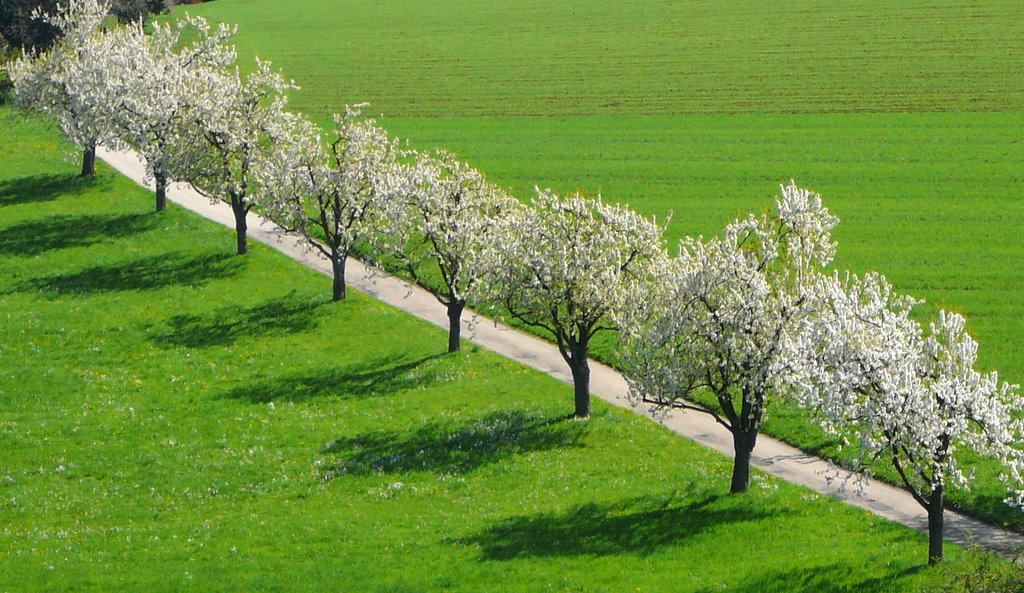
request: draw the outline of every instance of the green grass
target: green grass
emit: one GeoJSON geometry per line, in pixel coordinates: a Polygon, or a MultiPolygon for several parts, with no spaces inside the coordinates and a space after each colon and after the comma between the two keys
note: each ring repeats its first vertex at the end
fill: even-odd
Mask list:
{"type": "MultiPolygon", "coordinates": [[[[354,292],[346,303],[329,302],[329,280],[258,244],[244,257],[232,256],[232,232],[173,206],[163,215],[151,214],[152,196],[101,165],[95,181],[81,182],[61,157],[55,127],[0,110],[0,438],[0,591],[144,590],[149,591],[638,591],[934,591],[950,573],[924,567],[926,536],[755,471],[751,493],[726,496],[731,462],[630,413],[597,403],[592,420],[570,420],[571,389],[562,383],[476,348],[446,356],[444,332],[354,292]]],[[[950,545],[950,570],[959,571],[972,555],[950,545]]]]}
{"type": "MultiPolygon", "coordinates": [[[[472,161],[525,196],[534,182],[568,192],[580,185],[614,196],[630,196],[625,200],[642,211],[663,217],[673,212],[668,232],[671,241],[685,234],[714,234],[733,216],[773,205],[773,191],[787,179],[773,177],[774,171],[786,171],[825,196],[826,203],[842,220],[835,234],[839,247],[837,266],[859,272],[881,269],[898,286],[929,302],[919,311],[925,320],[938,305],[969,314],[971,332],[979,338],[981,367],[999,369],[1010,381],[1024,382],[1024,308],[1023,236],[1015,227],[1024,217],[1024,201],[1012,199],[1005,189],[1019,187],[1024,176],[1024,157],[1019,130],[1024,129],[1024,113],[992,114],[862,114],[621,117],[393,120],[387,126],[402,137],[419,132],[427,145],[463,144],[472,161]],[[526,156],[521,161],[503,158],[514,146],[526,156]],[[888,137],[886,130],[902,130],[900,137],[888,137]],[[754,188],[747,193],[729,187],[754,188]]],[[[1024,514],[1003,504],[1005,489],[993,464],[972,459],[979,472],[972,491],[952,491],[948,501],[955,507],[998,524],[1024,530],[1024,514]]],[[[814,428],[806,415],[785,406],[771,408],[765,431],[814,453],[839,458],[835,444],[814,428]]],[[[614,362],[614,336],[605,333],[593,348],[598,358],[614,362]]],[[[879,476],[898,484],[896,472],[879,464],[879,476]]]]}
{"type": "MultiPolygon", "coordinates": [[[[822,194],[827,204],[840,218],[838,267],[886,273],[898,288],[929,302],[925,314],[940,306],[965,313],[981,346],[981,365],[1024,383],[1024,276],[1018,263],[1024,255],[1024,235],[1015,228],[1022,218],[1024,178],[1024,4],[989,0],[970,3],[863,0],[847,3],[807,0],[784,5],[751,1],[721,5],[699,1],[586,3],[581,1],[489,3],[470,0],[436,3],[403,0],[385,3],[220,0],[186,10],[239,25],[237,43],[243,60],[255,54],[272,60],[304,88],[292,95],[293,105],[323,124],[346,104],[367,101],[389,131],[421,148],[446,146],[525,199],[535,184],[564,192],[581,188],[662,218],[673,212],[667,238],[715,233],[733,216],[770,207],[778,185],[791,179],[822,194]]],[[[1003,489],[991,469],[982,469],[974,492],[953,494],[953,503],[985,519],[1024,530],[1024,513],[1002,506],[1003,489]]],[[[797,414],[779,407],[767,430],[808,450],[830,454],[828,443],[797,414]]],[[[595,344],[597,357],[614,360],[612,338],[595,344]]]]}
{"type": "Polygon", "coordinates": [[[244,56],[256,52],[282,66],[304,89],[295,95],[296,108],[311,113],[338,111],[345,102],[371,101],[374,111],[401,117],[635,114],[986,111],[1020,110],[1024,102],[1024,72],[1021,68],[1024,5],[1000,0],[955,1],[859,0],[838,4],[829,0],[804,0],[783,4],[743,0],[726,6],[701,0],[663,1],[618,0],[597,4],[583,0],[520,0],[498,4],[481,0],[364,2],[327,0],[280,1],[222,0],[178,9],[239,25],[237,41],[244,56]]]}

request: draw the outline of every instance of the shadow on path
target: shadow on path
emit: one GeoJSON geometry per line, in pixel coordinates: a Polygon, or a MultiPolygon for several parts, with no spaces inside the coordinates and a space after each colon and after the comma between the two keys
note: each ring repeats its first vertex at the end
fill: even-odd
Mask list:
{"type": "Polygon", "coordinates": [[[227,392],[223,397],[247,400],[253,403],[284,402],[299,402],[322,397],[331,397],[341,399],[356,399],[368,397],[382,397],[410,389],[426,386],[437,380],[436,370],[428,363],[445,355],[438,354],[409,362],[402,362],[400,357],[384,358],[339,368],[317,369],[310,372],[293,374],[261,380],[227,392]]]}
{"type": "Polygon", "coordinates": [[[124,237],[144,232],[156,228],[159,221],[154,215],[83,215],[77,216],[63,215],[50,217],[42,220],[28,222],[3,229],[0,239],[0,254],[27,256],[35,256],[51,250],[89,246],[111,238],[124,237]]]}
{"type": "Polygon", "coordinates": [[[0,180],[0,206],[8,206],[38,202],[52,201],[62,196],[75,195],[96,187],[102,187],[106,182],[95,177],[82,177],[77,174],[55,174],[37,175],[5,180],[0,180]]]}
{"type": "Polygon", "coordinates": [[[117,291],[148,290],[181,285],[202,285],[211,280],[226,278],[236,273],[244,264],[243,259],[220,253],[192,256],[179,253],[167,253],[116,264],[91,267],[76,272],[41,277],[29,280],[16,287],[16,291],[37,290],[51,297],[78,294],[91,294],[117,291]]]}
{"type": "Polygon", "coordinates": [[[459,539],[458,543],[480,546],[483,560],[506,560],[529,557],[573,556],[586,555],[649,554],[664,546],[669,546],[714,527],[728,523],[751,522],[778,516],[781,512],[747,508],[726,496],[716,494],[688,502],[672,497],[639,497],[610,505],[586,504],[561,513],[546,513],[508,518],[475,535],[459,539]]]}
{"type": "Polygon", "coordinates": [[[170,329],[151,338],[156,344],[170,346],[184,346],[197,348],[228,345],[241,338],[262,336],[270,334],[279,335],[296,333],[316,328],[319,308],[326,300],[292,292],[286,295],[252,307],[240,308],[233,306],[220,307],[205,316],[186,314],[173,316],[167,322],[170,329]]]}
{"type": "Polygon", "coordinates": [[[590,423],[574,421],[570,416],[547,417],[542,414],[512,410],[491,413],[461,426],[453,426],[449,423],[430,423],[408,432],[370,432],[351,438],[341,438],[329,443],[324,453],[337,455],[338,463],[325,469],[325,477],[329,479],[348,474],[396,473],[425,470],[441,474],[462,473],[520,454],[580,445],[590,423]]]}

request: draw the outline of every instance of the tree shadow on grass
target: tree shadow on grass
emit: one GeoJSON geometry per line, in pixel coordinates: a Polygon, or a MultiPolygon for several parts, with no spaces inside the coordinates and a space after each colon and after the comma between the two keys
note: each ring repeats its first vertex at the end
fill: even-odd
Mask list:
{"type": "Polygon", "coordinates": [[[318,316],[318,309],[326,300],[305,295],[299,295],[293,291],[284,296],[252,307],[240,308],[233,306],[220,307],[207,315],[175,315],[168,320],[169,330],[150,338],[157,344],[168,346],[184,346],[198,348],[231,344],[244,337],[253,337],[271,334],[278,335],[298,333],[316,328],[318,316]]]}
{"type": "Polygon", "coordinates": [[[366,433],[355,437],[337,439],[328,444],[323,453],[337,455],[338,463],[326,467],[324,477],[330,479],[345,475],[360,475],[428,471],[444,474],[464,473],[521,454],[582,445],[581,441],[590,423],[574,421],[571,416],[548,417],[540,413],[511,410],[491,413],[459,427],[448,423],[429,423],[414,430],[405,432],[382,431],[366,433]]]}
{"type": "Polygon", "coordinates": [[[51,201],[63,196],[80,194],[86,191],[100,186],[105,182],[101,179],[94,177],[84,177],[70,174],[49,174],[28,176],[12,179],[0,180],[0,206],[8,206],[31,203],[51,201]]]}
{"type": "Polygon", "coordinates": [[[645,496],[626,500],[612,505],[585,504],[564,512],[511,517],[471,536],[459,539],[458,543],[480,546],[482,560],[507,560],[532,557],[597,556],[628,554],[647,555],[662,547],[672,545],[716,526],[728,523],[753,522],[777,516],[783,511],[750,508],[719,494],[710,494],[698,500],[687,501],[674,497],[645,496]]]}
{"type": "Polygon", "coordinates": [[[124,237],[145,232],[156,228],[158,221],[153,215],[94,215],[74,216],[62,215],[25,223],[6,228],[0,236],[0,254],[27,256],[34,256],[52,250],[74,247],[85,247],[111,238],[124,237]]]}
{"type": "Polygon", "coordinates": [[[230,391],[225,394],[225,398],[248,400],[253,403],[284,402],[299,402],[324,397],[343,399],[357,399],[369,397],[383,397],[406,390],[425,386],[437,381],[437,369],[428,363],[445,355],[437,354],[414,361],[402,362],[400,357],[380,359],[346,367],[322,369],[309,373],[299,373],[265,379],[230,391]]]}
{"type": "MultiPolygon", "coordinates": [[[[891,573],[883,576],[866,577],[862,574],[862,570],[850,565],[838,563],[821,566],[810,566],[784,571],[766,571],[737,585],[732,585],[728,590],[737,593],[888,593],[908,590],[907,584],[900,581],[926,568],[922,565],[909,567],[901,570],[893,569],[891,573]]],[[[701,588],[697,593],[710,593],[722,590],[714,587],[701,588]]]]}
{"type": "Polygon", "coordinates": [[[76,272],[41,277],[28,280],[17,287],[16,291],[35,290],[51,297],[80,294],[84,295],[117,291],[148,290],[180,285],[200,286],[211,280],[226,278],[236,273],[244,263],[242,259],[221,253],[192,256],[179,253],[167,253],[116,264],[90,267],[76,272]]]}

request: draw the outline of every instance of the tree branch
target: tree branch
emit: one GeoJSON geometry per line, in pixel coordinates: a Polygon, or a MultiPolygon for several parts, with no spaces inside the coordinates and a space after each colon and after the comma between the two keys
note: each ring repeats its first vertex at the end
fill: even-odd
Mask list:
{"type": "Polygon", "coordinates": [[[674,409],[678,409],[689,410],[703,413],[711,416],[715,421],[723,426],[732,433],[734,430],[731,425],[721,418],[721,416],[712,410],[701,406],[685,402],[678,399],[672,399],[668,404],[661,400],[652,399],[645,395],[641,398],[644,403],[649,403],[663,407],[670,407],[674,409]]]}

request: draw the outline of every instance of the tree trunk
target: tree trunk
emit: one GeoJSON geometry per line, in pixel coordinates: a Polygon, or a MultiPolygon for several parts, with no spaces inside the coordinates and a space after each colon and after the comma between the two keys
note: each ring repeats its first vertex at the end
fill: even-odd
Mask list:
{"type": "Polygon", "coordinates": [[[94,143],[93,145],[85,149],[83,153],[81,176],[85,177],[94,175],[95,173],[96,147],[94,143]]]}
{"type": "Polygon", "coordinates": [[[335,251],[332,256],[332,266],[333,280],[332,301],[338,301],[345,300],[346,296],[346,257],[335,251]]]}
{"type": "Polygon", "coordinates": [[[456,352],[460,350],[461,321],[461,316],[466,303],[465,300],[457,299],[452,299],[447,306],[447,312],[449,320],[449,330],[448,353],[456,352]]]}
{"type": "Polygon", "coordinates": [[[730,491],[731,495],[744,492],[748,489],[750,470],[750,460],[756,437],[756,434],[738,431],[734,433],[734,464],[730,491]]]}
{"type": "Polygon", "coordinates": [[[585,418],[590,415],[591,409],[589,385],[590,371],[586,357],[578,362],[574,362],[572,369],[572,374],[574,383],[575,403],[575,411],[574,413],[577,418],[585,418]]]}
{"type": "Polygon", "coordinates": [[[247,224],[246,220],[247,210],[242,200],[232,197],[231,204],[235,220],[237,255],[243,255],[247,253],[247,224]]]}
{"type": "Polygon", "coordinates": [[[943,560],[943,535],[944,527],[943,484],[938,484],[933,487],[929,500],[928,517],[929,541],[929,564],[937,564],[943,560]]]}
{"type": "Polygon", "coordinates": [[[157,212],[162,212],[166,210],[166,204],[167,198],[166,194],[167,184],[167,178],[165,174],[159,172],[154,174],[155,182],[156,199],[155,210],[157,212]]]}
{"type": "Polygon", "coordinates": [[[574,385],[575,401],[575,411],[574,413],[577,418],[584,418],[589,416],[591,411],[590,392],[589,387],[590,371],[586,354],[578,358],[574,357],[572,363],[570,363],[574,385]]]}

